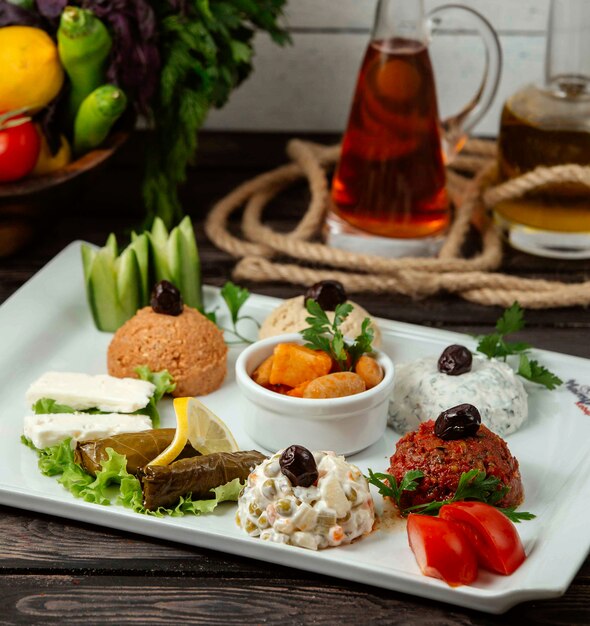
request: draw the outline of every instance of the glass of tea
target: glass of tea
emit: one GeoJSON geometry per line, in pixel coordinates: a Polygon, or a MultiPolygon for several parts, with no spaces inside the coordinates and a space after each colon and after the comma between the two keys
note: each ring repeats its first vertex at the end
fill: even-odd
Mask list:
{"type": "Polygon", "coordinates": [[[348,123],[343,139],[340,159],[333,178],[330,207],[325,232],[329,245],[388,256],[427,255],[436,253],[450,221],[450,208],[445,186],[445,158],[461,148],[468,133],[487,111],[496,93],[501,67],[501,50],[496,34],[487,21],[473,10],[456,5],[440,7],[426,14],[423,0],[379,0],[374,28],[359,74],[348,123]],[[485,71],[477,94],[459,114],[443,122],[439,118],[434,77],[428,50],[432,26],[440,29],[446,16],[452,19],[461,13],[461,24],[479,30],[486,47],[485,71]]]}
{"type": "MultiPolygon", "coordinates": [[[[503,107],[499,138],[499,170],[504,180],[517,177],[540,166],[554,166],[566,164],[590,165],[590,2],[586,0],[553,0],[550,6],[544,82],[525,86],[510,97],[503,107]]],[[[590,258],[590,198],[587,187],[561,183],[549,185],[518,200],[501,202],[494,207],[495,219],[511,246],[530,253],[551,258],[581,259],[590,258]]]]}

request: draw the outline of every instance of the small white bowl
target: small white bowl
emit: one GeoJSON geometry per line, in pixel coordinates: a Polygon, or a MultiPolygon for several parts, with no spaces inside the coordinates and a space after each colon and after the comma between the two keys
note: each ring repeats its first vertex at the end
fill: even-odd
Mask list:
{"type": "Polygon", "coordinates": [[[244,426],[251,438],[264,448],[273,452],[293,444],[303,445],[311,450],[332,450],[339,454],[348,455],[358,452],[375,443],[384,433],[387,421],[388,406],[394,384],[394,366],[392,360],[381,351],[375,351],[375,357],[383,369],[384,375],[383,380],[373,388],[358,394],[334,399],[309,399],[286,396],[267,389],[253,381],[250,374],[271,354],[278,343],[305,343],[299,333],[276,336],[256,342],[241,353],[236,362],[236,380],[239,388],[248,401],[244,408],[244,426]]]}

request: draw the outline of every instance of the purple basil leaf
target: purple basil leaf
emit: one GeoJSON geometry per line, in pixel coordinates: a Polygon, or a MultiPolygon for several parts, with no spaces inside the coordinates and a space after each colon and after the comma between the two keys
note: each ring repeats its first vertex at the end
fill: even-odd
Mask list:
{"type": "Polygon", "coordinates": [[[141,113],[146,113],[149,108],[149,103],[157,87],[160,67],[160,56],[157,44],[157,29],[156,16],[150,3],[146,0],[83,0],[83,7],[91,10],[109,27],[113,36],[113,44],[107,70],[107,80],[118,84],[141,113]]]}
{"type": "Polygon", "coordinates": [[[40,14],[50,20],[54,20],[59,17],[68,3],[67,0],[36,0],[37,9],[40,14]]]}
{"type": "Polygon", "coordinates": [[[45,26],[41,17],[34,12],[10,3],[5,0],[0,0],[0,27],[11,25],[30,26],[44,28],[45,26]]]}

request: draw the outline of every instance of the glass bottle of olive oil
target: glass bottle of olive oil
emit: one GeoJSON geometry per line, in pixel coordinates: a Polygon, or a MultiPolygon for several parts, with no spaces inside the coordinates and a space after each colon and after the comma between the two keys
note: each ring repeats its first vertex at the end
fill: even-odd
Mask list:
{"type": "MultiPolygon", "coordinates": [[[[566,164],[590,165],[590,2],[586,0],[551,0],[547,46],[545,83],[541,86],[530,85],[520,90],[508,99],[502,112],[499,140],[499,171],[504,180],[517,177],[540,166],[552,166],[566,164]]],[[[513,247],[538,255],[559,258],[590,258],[590,190],[580,184],[550,184],[519,200],[502,202],[495,207],[495,219],[513,247]]]]}

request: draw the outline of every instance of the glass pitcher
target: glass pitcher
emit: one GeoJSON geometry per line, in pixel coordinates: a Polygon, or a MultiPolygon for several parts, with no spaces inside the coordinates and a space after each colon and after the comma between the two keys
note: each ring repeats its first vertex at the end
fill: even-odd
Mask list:
{"type": "MultiPolygon", "coordinates": [[[[554,166],[566,164],[590,165],[590,2],[586,0],[552,0],[549,15],[544,81],[540,84],[530,84],[519,90],[508,99],[503,108],[499,137],[499,170],[504,179],[517,177],[539,166],[554,166]]],[[[518,200],[500,202],[494,209],[496,221],[512,247],[544,257],[575,259],[590,258],[590,201],[587,188],[562,184],[545,187],[518,200]]]]}
{"type": "Polygon", "coordinates": [[[496,93],[501,67],[501,50],[496,34],[490,25],[481,15],[466,7],[451,5],[437,8],[426,15],[423,0],[379,0],[373,32],[359,74],[347,128],[343,138],[341,154],[333,179],[330,209],[326,224],[328,243],[333,246],[393,256],[435,253],[449,224],[450,212],[445,186],[444,159],[461,148],[468,133],[487,111],[496,93]],[[476,28],[483,38],[486,50],[485,72],[477,94],[459,114],[441,123],[439,119],[434,77],[428,51],[432,26],[442,27],[446,18],[461,15],[461,25],[476,28]]]}

